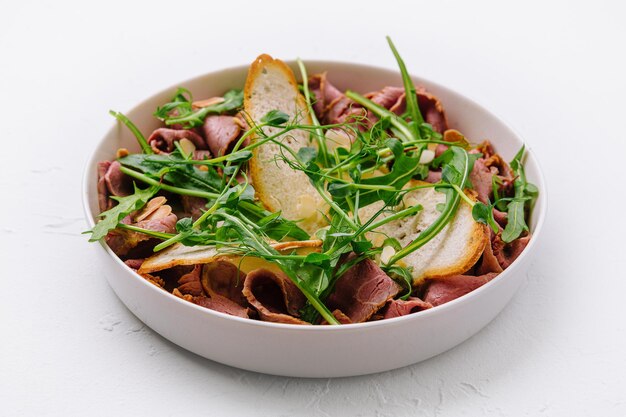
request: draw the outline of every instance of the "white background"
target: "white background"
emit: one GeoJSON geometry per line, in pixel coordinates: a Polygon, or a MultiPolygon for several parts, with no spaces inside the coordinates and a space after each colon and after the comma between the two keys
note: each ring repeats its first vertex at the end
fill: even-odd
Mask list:
{"type": "Polygon", "coordinates": [[[625,9],[621,2],[392,2],[282,2],[259,1],[252,4],[232,0],[221,2],[100,2],[0,2],[0,284],[0,416],[98,415],[333,416],[536,416],[626,416],[626,224],[624,220],[626,139],[624,133],[626,116],[625,9]],[[111,108],[124,111],[151,94],[187,78],[224,67],[249,63],[262,51],[283,58],[335,59],[395,67],[383,37],[386,33],[392,36],[411,71],[469,95],[510,122],[537,152],[549,185],[549,214],[543,241],[523,287],[503,313],[478,335],[454,349],[431,360],[399,370],[363,377],[326,380],[289,379],[245,372],[200,358],[173,345],[142,325],[113,294],[95,260],[96,247],[87,243],[80,198],[80,180],[87,157],[114,120],[106,113],[111,108]]]}

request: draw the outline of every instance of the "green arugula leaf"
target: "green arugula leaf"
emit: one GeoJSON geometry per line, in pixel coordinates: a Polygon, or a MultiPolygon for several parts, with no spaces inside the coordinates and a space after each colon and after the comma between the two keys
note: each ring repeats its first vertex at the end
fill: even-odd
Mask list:
{"type": "Polygon", "coordinates": [[[90,242],[97,241],[106,236],[109,231],[115,229],[119,221],[128,215],[132,212],[141,208],[147,203],[149,199],[153,197],[160,187],[152,186],[145,189],[140,189],[134,184],[134,193],[125,197],[110,197],[119,203],[115,206],[99,215],[102,219],[95,225],[91,232],[90,242]]]}
{"type": "Polygon", "coordinates": [[[397,282],[399,282],[403,288],[405,292],[398,298],[405,300],[409,298],[412,292],[413,278],[409,268],[396,265],[392,265],[383,267],[384,272],[397,282]]]}
{"type": "Polygon", "coordinates": [[[131,154],[117,160],[124,166],[137,170],[146,174],[150,175],[156,179],[160,179],[162,171],[167,167],[167,172],[162,179],[166,182],[181,188],[185,188],[198,191],[221,192],[222,186],[222,177],[219,175],[214,167],[205,165],[206,170],[202,170],[195,166],[184,162],[188,161],[177,152],[167,155],[157,155],[131,154]]]}
{"type": "Polygon", "coordinates": [[[277,110],[271,110],[263,116],[260,120],[262,124],[274,127],[278,127],[287,123],[290,119],[289,115],[281,111],[277,110]]]}
{"type": "Polygon", "coordinates": [[[489,225],[495,233],[499,233],[499,226],[495,220],[493,212],[494,207],[491,203],[487,205],[481,202],[476,202],[472,209],[472,215],[475,221],[485,224],[489,225]]]}
{"type": "Polygon", "coordinates": [[[318,155],[317,149],[312,147],[303,147],[299,149],[297,153],[298,157],[303,164],[306,165],[310,164],[311,162],[315,161],[318,155]]]}
{"type": "Polygon", "coordinates": [[[158,107],[153,115],[159,119],[164,120],[169,117],[173,111],[177,115],[190,113],[192,110],[192,101],[193,101],[191,92],[185,88],[179,87],[170,102],[165,104],[163,107],[158,107]]]}
{"type": "MultiPolygon", "coordinates": [[[[312,307],[327,321],[331,324],[339,324],[327,307],[321,302],[315,290],[311,289],[313,285],[320,285],[318,281],[324,281],[323,273],[321,275],[318,266],[308,264],[304,264],[281,257],[280,253],[271,247],[267,241],[262,235],[259,235],[245,218],[240,217],[240,212],[222,208],[217,210],[213,215],[217,218],[221,218],[224,223],[221,229],[229,229],[238,235],[238,243],[252,250],[252,253],[257,256],[268,257],[280,266],[283,271],[305,296],[312,307]]],[[[317,261],[323,261],[318,257],[317,261]]]]}
{"type": "Polygon", "coordinates": [[[330,262],[330,256],[326,254],[322,253],[318,253],[312,252],[314,253],[310,253],[305,257],[304,262],[310,264],[316,265],[319,266],[323,266],[329,262],[330,262]]]}
{"type": "Polygon", "coordinates": [[[233,153],[229,154],[226,158],[226,161],[232,163],[244,162],[250,160],[254,154],[250,151],[240,151],[238,152],[233,153]]]}
{"type": "Polygon", "coordinates": [[[309,239],[309,234],[297,226],[295,222],[286,220],[284,217],[280,216],[280,212],[271,213],[252,201],[240,201],[238,207],[239,211],[252,221],[257,223],[268,236],[276,241],[280,241],[287,237],[297,240],[305,240],[309,239]]]}
{"type": "Polygon", "coordinates": [[[507,224],[502,233],[502,239],[505,243],[509,243],[518,238],[523,231],[528,231],[528,227],[525,221],[525,206],[526,200],[515,199],[509,203],[508,209],[507,224]]]}
{"type": "Polygon", "coordinates": [[[113,116],[119,121],[126,125],[133,134],[137,140],[142,150],[146,154],[150,154],[154,153],[144,136],[134,123],[123,114],[120,112],[116,112],[110,109],[109,113],[113,116]]]}
{"type": "Polygon", "coordinates": [[[362,241],[351,241],[350,244],[352,248],[353,252],[360,255],[369,250],[373,247],[373,244],[369,241],[366,240],[362,241]]]}
{"type": "Polygon", "coordinates": [[[332,182],[328,184],[327,190],[333,197],[338,198],[345,197],[351,194],[352,183],[336,182],[332,182]]]}
{"type": "Polygon", "coordinates": [[[407,112],[413,123],[413,130],[417,139],[421,139],[421,133],[418,127],[425,121],[422,116],[418,105],[416,89],[408,72],[404,62],[397,50],[390,37],[388,35],[386,38],[399,67],[401,73],[405,91],[407,112]]]}
{"type": "Polygon", "coordinates": [[[522,163],[522,159],[525,151],[525,145],[521,148],[510,163],[511,168],[516,175],[514,183],[515,196],[508,205],[507,212],[507,224],[502,234],[502,239],[504,243],[509,243],[520,237],[524,231],[528,232],[529,228],[526,221],[526,212],[533,204],[538,194],[538,190],[536,186],[527,182],[524,167],[522,163]]]}
{"type": "MultiPolygon", "coordinates": [[[[377,201],[381,200],[387,204],[390,204],[399,197],[398,193],[412,178],[418,169],[419,163],[419,156],[410,156],[403,152],[398,154],[389,173],[381,176],[366,178],[361,181],[361,184],[368,185],[376,185],[389,186],[393,187],[397,191],[379,190],[366,190],[360,192],[360,207],[364,207],[377,201]]],[[[401,143],[394,139],[387,141],[393,148],[391,152],[397,152],[396,143],[401,143]]]]}
{"type": "Polygon", "coordinates": [[[224,101],[193,111],[192,105],[185,103],[180,100],[180,95],[176,95],[173,99],[178,100],[167,104],[163,107],[157,110],[158,116],[167,126],[179,124],[187,129],[200,126],[204,123],[204,119],[211,114],[222,114],[232,112],[240,108],[243,104],[243,90],[230,90],[223,95],[224,101]],[[163,108],[171,108],[170,112],[164,114],[163,108]],[[176,115],[171,112],[174,108],[177,110],[176,115]]]}
{"type": "Polygon", "coordinates": [[[402,249],[402,246],[400,242],[395,238],[386,238],[380,248],[384,248],[385,246],[389,246],[393,248],[396,252],[402,249]]]}

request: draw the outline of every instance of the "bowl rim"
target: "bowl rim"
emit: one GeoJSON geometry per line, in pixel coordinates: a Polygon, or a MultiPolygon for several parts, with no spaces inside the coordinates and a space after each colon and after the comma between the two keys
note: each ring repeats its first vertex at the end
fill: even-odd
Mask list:
{"type": "MultiPolygon", "coordinates": [[[[418,313],[370,322],[344,324],[336,326],[326,325],[309,325],[277,323],[238,317],[199,306],[182,299],[160,288],[144,279],[118,257],[103,240],[98,242],[101,247],[116,263],[148,289],[164,296],[175,302],[218,319],[232,320],[242,325],[281,330],[316,332],[333,332],[376,328],[380,326],[388,326],[399,325],[404,322],[426,320],[433,315],[439,315],[455,309],[477,297],[513,273],[537,244],[537,237],[541,235],[547,214],[548,201],[547,196],[547,186],[544,174],[538,159],[533,150],[511,124],[498,114],[488,109],[472,97],[426,78],[411,74],[412,79],[445,92],[460,96],[481,110],[492,116],[513,133],[522,143],[536,165],[537,177],[536,186],[540,190],[542,202],[539,212],[534,207],[532,215],[536,217],[536,225],[533,229],[533,236],[527,246],[513,263],[495,278],[478,288],[458,298],[418,313]]],[[[119,124],[114,120],[103,137],[96,142],[84,168],[82,182],[82,204],[88,227],[93,228],[95,224],[90,205],[90,190],[96,190],[92,177],[93,167],[100,161],[96,160],[97,151],[104,143],[106,138],[119,124]]],[[[197,75],[162,89],[146,98],[128,110],[125,114],[132,113],[156,97],[183,85],[192,83],[202,78],[213,76],[222,73],[245,71],[250,65],[239,65],[218,69],[197,75]]],[[[303,60],[306,66],[341,66],[388,72],[400,76],[399,71],[381,66],[336,60],[303,60]]],[[[294,69],[297,65],[296,60],[286,60],[285,64],[294,69]]]]}

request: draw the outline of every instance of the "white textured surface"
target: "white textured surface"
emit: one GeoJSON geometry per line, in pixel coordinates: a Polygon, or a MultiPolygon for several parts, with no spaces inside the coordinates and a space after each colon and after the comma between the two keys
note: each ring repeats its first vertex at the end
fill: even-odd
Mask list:
{"type": "Polygon", "coordinates": [[[405,6],[389,1],[372,6],[362,4],[258,2],[248,6],[239,2],[180,4],[173,1],[140,6],[124,2],[106,2],[101,5],[17,2],[3,3],[0,18],[0,112],[2,123],[0,234],[1,283],[0,302],[0,415],[183,415],[198,414],[238,416],[404,416],[626,415],[626,291],[625,222],[621,216],[626,148],[623,126],[626,83],[624,8],[619,2],[523,2],[519,3],[435,2],[405,6]],[[124,110],[160,88],[213,69],[250,62],[261,51],[281,57],[350,60],[393,67],[393,61],[382,36],[392,34],[411,71],[467,94],[510,121],[535,150],[543,164],[551,194],[545,240],[523,287],[503,313],[481,333],[456,348],[429,361],[399,370],[365,377],[331,380],[296,380],[249,373],[204,360],[169,343],[138,322],[115,297],[94,262],[94,248],[86,243],[80,201],[80,179],[86,158],[112,121],[106,112],[110,108],[124,110]]]}

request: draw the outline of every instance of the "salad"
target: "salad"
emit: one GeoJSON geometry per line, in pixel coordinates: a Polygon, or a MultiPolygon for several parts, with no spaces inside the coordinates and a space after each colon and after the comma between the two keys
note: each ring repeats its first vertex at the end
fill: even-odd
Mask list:
{"type": "Polygon", "coordinates": [[[417,313],[465,295],[496,277],[518,257],[531,238],[528,222],[538,190],[525,179],[523,146],[511,161],[505,161],[488,141],[477,142],[448,125],[443,102],[420,86],[414,85],[392,40],[387,38],[401,73],[403,86],[381,86],[381,90],[365,93],[340,90],[332,84],[333,73],[308,74],[303,61],[297,60],[301,81],[284,62],[262,54],[251,65],[245,85],[216,97],[194,98],[191,92],[181,87],[153,114],[163,125],[146,136],[120,112],[110,112],[134,134],[142,152],[134,153],[119,148],[115,159],[98,163],[99,220],[89,233],[91,242],[101,240],[142,278],[177,297],[206,308],[244,318],[290,324],[331,325],[367,322],[417,313]]]}

